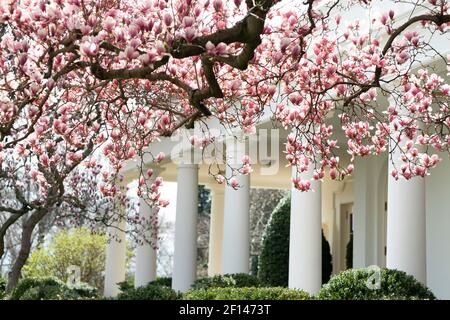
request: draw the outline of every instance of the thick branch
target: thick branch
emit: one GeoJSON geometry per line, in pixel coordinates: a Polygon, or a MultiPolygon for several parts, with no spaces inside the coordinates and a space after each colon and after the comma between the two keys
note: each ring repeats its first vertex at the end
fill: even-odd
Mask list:
{"type": "MultiPolygon", "coordinates": [[[[445,23],[450,23],[450,15],[420,15],[410,19],[402,25],[395,30],[390,36],[387,41],[382,51],[383,57],[390,50],[396,38],[409,27],[414,24],[418,22],[425,21],[434,22],[438,27],[445,23]]],[[[379,86],[379,81],[381,76],[382,68],[378,66],[375,71],[374,85],[375,84],[379,86]]]]}
{"type": "MultiPolygon", "coordinates": [[[[420,15],[412,18],[407,21],[393,32],[388,39],[382,51],[384,57],[392,47],[392,46],[396,38],[409,27],[417,22],[426,21],[435,23],[437,26],[441,26],[442,24],[450,22],[450,15],[431,15],[427,14],[425,15],[420,15]]],[[[353,94],[349,97],[344,100],[344,107],[350,104],[352,100],[359,96],[363,93],[367,92],[371,88],[376,87],[380,87],[380,80],[382,72],[382,67],[377,66],[375,70],[374,78],[371,84],[360,84],[360,89],[353,94]]]]}
{"type": "MultiPolygon", "coordinates": [[[[243,50],[238,55],[229,57],[214,57],[212,60],[210,57],[202,56],[202,62],[208,87],[197,89],[192,88],[186,83],[163,72],[153,73],[161,66],[166,65],[170,57],[166,56],[157,62],[152,66],[133,69],[106,70],[97,63],[91,66],[91,70],[94,75],[101,80],[124,79],[146,79],[154,81],[167,81],[175,85],[183,90],[188,94],[190,104],[206,116],[210,116],[211,112],[206,108],[202,101],[212,97],[219,98],[223,98],[223,93],[218,82],[213,70],[214,62],[218,61],[229,65],[240,70],[244,70],[248,67],[248,63],[253,59],[255,50],[261,42],[260,37],[264,30],[264,25],[267,12],[277,2],[272,0],[254,1],[246,1],[249,10],[247,15],[240,21],[230,28],[219,30],[209,35],[201,36],[188,43],[185,39],[180,38],[174,42],[169,50],[170,55],[175,58],[180,59],[206,54],[206,44],[210,42],[217,46],[220,43],[230,44],[235,43],[240,43],[244,44],[243,50]]],[[[103,42],[101,47],[112,52],[118,52],[119,48],[103,42]]]]}

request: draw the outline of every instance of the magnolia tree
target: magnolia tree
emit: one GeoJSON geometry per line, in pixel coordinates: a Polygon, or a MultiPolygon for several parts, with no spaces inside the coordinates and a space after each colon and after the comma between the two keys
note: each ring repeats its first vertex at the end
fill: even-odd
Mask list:
{"type": "MultiPolygon", "coordinates": [[[[97,186],[105,197],[120,196],[119,173],[125,161],[146,154],[149,145],[162,136],[170,136],[183,128],[192,128],[210,118],[216,118],[225,126],[252,133],[266,106],[273,109],[274,119],[292,132],[286,142],[286,158],[299,171],[293,182],[295,187],[303,191],[311,189],[311,181],[305,172],[314,172],[311,179],[322,180],[327,172],[332,179],[340,179],[352,173],[354,157],[380,154],[388,151],[394,168],[391,174],[396,178],[424,177],[438,162],[437,152],[449,153],[450,136],[449,86],[444,79],[447,73],[437,74],[431,65],[441,64],[449,68],[449,57],[434,44],[447,40],[450,21],[449,4],[443,0],[389,1],[409,6],[407,15],[401,18],[393,11],[371,14],[363,21],[344,21],[345,12],[356,7],[369,14],[370,0],[329,1],[209,0],[20,0],[7,2],[0,7],[1,40],[0,73],[0,178],[14,190],[19,205],[11,209],[4,205],[0,209],[12,218],[31,212],[39,216],[40,209],[60,202],[67,195],[64,186],[76,166],[92,167],[98,165],[91,157],[98,149],[108,160],[108,170],[103,170],[97,186]],[[33,181],[38,193],[34,200],[24,197],[23,181],[33,181]],[[337,151],[340,145],[351,155],[350,164],[341,165],[337,151]],[[339,126],[329,124],[329,117],[339,118],[339,126]]],[[[138,195],[155,208],[166,204],[159,192],[162,181],[143,169],[139,181],[138,195]]],[[[214,142],[204,124],[204,136],[191,139],[192,143],[204,146],[214,142]]],[[[241,168],[232,174],[249,173],[249,158],[245,157],[241,168]]],[[[217,174],[215,179],[238,187],[235,179],[217,174]]],[[[153,162],[163,161],[164,154],[152,155],[153,162]]]]}

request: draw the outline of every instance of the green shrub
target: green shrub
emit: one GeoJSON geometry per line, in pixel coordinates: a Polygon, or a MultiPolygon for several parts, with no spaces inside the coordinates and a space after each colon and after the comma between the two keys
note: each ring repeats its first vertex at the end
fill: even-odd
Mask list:
{"type": "Polygon", "coordinates": [[[250,259],[250,275],[257,276],[258,274],[258,266],[259,256],[257,255],[252,255],[250,259]]]}
{"type": "Polygon", "coordinates": [[[430,290],[419,282],[413,277],[401,271],[390,269],[382,268],[380,274],[380,285],[379,289],[370,288],[367,284],[374,272],[373,270],[366,268],[361,269],[349,269],[331,278],[329,282],[323,286],[318,295],[318,299],[337,300],[379,300],[400,299],[404,300],[409,299],[427,299],[434,300],[435,297],[430,290]]]}
{"type": "Polygon", "coordinates": [[[347,269],[353,268],[353,233],[351,233],[350,236],[349,242],[347,243],[346,250],[346,265],[347,269]]]}
{"type": "MultiPolygon", "coordinates": [[[[288,287],[289,263],[290,213],[290,196],[282,199],[271,215],[270,219],[265,231],[262,244],[262,249],[259,260],[258,276],[262,283],[269,286],[281,286],[288,287]]],[[[329,279],[332,271],[332,259],[329,244],[322,231],[322,283],[326,283],[329,279]]]]}
{"type": "Polygon", "coordinates": [[[86,284],[82,283],[78,285],[69,287],[61,281],[52,277],[45,277],[41,278],[25,278],[21,280],[13,291],[10,298],[13,300],[67,300],[90,299],[98,297],[96,289],[86,284]]]}
{"type": "Polygon", "coordinates": [[[256,287],[260,286],[260,282],[258,278],[254,276],[247,274],[240,273],[238,274],[232,274],[218,275],[210,277],[200,278],[195,281],[192,286],[192,289],[222,288],[225,287],[256,287]]]}
{"type": "Polygon", "coordinates": [[[131,278],[128,278],[124,281],[117,283],[118,286],[120,291],[123,292],[125,292],[134,289],[134,278],[130,277],[131,278]]]}
{"type": "Polygon", "coordinates": [[[175,300],[179,299],[179,295],[173,290],[170,287],[158,285],[148,284],[148,285],[136,288],[132,288],[120,293],[117,297],[118,300],[175,300]]]}
{"type": "MultiPolygon", "coordinates": [[[[134,291],[135,287],[134,286],[134,279],[135,278],[131,277],[126,280],[118,283],[119,288],[121,292],[122,293],[126,293],[130,291],[134,291]]],[[[172,277],[161,277],[147,284],[150,285],[157,286],[161,286],[171,288],[172,281],[172,277]]]]}
{"type": "Polygon", "coordinates": [[[172,278],[170,277],[158,277],[153,281],[149,283],[153,285],[165,286],[170,288],[172,285],[172,278]]]}
{"type": "Polygon", "coordinates": [[[33,251],[28,259],[26,264],[23,268],[22,273],[24,278],[39,277],[55,277],[66,283],[72,273],[66,272],[70,266],[78,266],[80,271],[80,280],[91,285],[96,287],[98,290],[102,290],[104,285],[104,278],[103,274],[104,270],[107,241],[107,236],[103,234],[94,234],[88,229],[84,227],[59,231],[51,240],[48,246],[43,246],[33,251]]]}
{"type": "Polygon", "coordinates": [[[329,243],[326,239],[322,229],[322,236],[321,234],[322,240],[322,284],[323,284],[327,283],[330,279],[332,271],[332,260],[331,249],[329,243]]]}
{"type": "Polygon", "coordinates": [[[4,278],[0,276],[0,299],[3,299],[6,293],[6,284],[7,284],[5,279],[4,278]]]}
{"type": "Polygon", "coordinates": [[[78,283],[78,284],[70,286],[69,288],[74,294],[79,296],[80,297],[98,297],[98,292],[96,288],[89,285],[89,284],[82,282],[78,283]]]}
{"type": "Polygon", "coordinates": [[[193,290],[189,291],[183,295],[183,299],[188,300],[307,300],[311,297],[304,291],[290,289],[279,287],[246,287],[240,288],[226,287],[224,288],[214,288],[193,290]]]}
{"type": "Polygon", "coordinates": [[[262,240],[262,249],[259,259],[258,278],[264,283],[271,286],[282,286],[287,287],[288,283],[289,261],[290,207],[290,198],[288,197],[282,199],[271,215],[262,240]]]}

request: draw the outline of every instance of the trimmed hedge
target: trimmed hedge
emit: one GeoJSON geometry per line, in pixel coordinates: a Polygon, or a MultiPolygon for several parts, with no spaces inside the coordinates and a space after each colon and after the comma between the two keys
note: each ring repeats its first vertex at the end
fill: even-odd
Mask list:
{"type": "Polygon", "coordinates": [[[258,277],[264,284],[272,286],[280,286],[287,287],[288,283],[289,251],[290,219],[290,198],[288,197],[281,200],[271,215],[262,240],[262,249],[259,258],[258,277]]]}
{"type": "Polygon", "coordinates": [[[225,287],[223,288],[214,288],[193,290],[189,291],[183,295],[183,299],[188,300],[306,300],[310,299],[309,294],[303,291],[290,289],[279,287],[245,287],[241,288],[225,287]]]}
{"type": "MultiPolygon", "coordinates": [[[[264,285],[273,286],[277,286],[288,287],[289,261],[289,249],[290,227],[290,197],[283,198],[272,213],[263,238],[262,249],[259,259],[258,277],[264,285]]],[[[332,259],[329,244],[322,231],[322,283],[328,282],[332,271],[332,259]]]]}
{"type": "Polygon", "coordinates": [[[370,277],[374,275],[374,271],[367,268],[362,269],[349,269],[331,278],[329,282],[322,287],[317,297],[318,299],[333,300],[391,300],[425,299],[434,300],[435,297],[431,291],[411,276],[402,271],[384,268],[380,269],[380,286],[378,289],[372,288],[366,284],[371,281],[370,277]]]}
{"type": "Polygon", "coordinates": [[[210,277],[200,278],[195,281],[191,287],[193,289],[221,288],[228,287],[257,287],[261,284],[259,280],[256,276],[251,275],[242,273],[232,274],[218,275],[210,277]]]}
{"type": "MultiPolygon", "coordinates": [[[[172,282],[172,278],[170,277],[157,277],[156,280],[149,282],[148,285],[164,286],[167,287],[171,288],[172,282]]],[[[121,292],[126,292],[134,289],[134,279],[135,278],[131,277],[126,280],[122,282],[117,283],[121,292]]]]}
{"type": "Polygon", "coordinates": [[[68,300],[91,299],[99,297],[96,289],[84,283],[81,283],[76,286],[70,287],[58,279],[51,277],[43,277],[41,278],[26,278],[21,280],[11,294],[10,299],[13,300],[68,300]]]}
{"type": "Polygon", "coordinates": [[[136,288],[131,288],[126,290],[122,292],[117,296],[117,300],[176,300],[180,298],[180,295],[173,290],[169,287],[165,286],[152,284],[147,285],[136,288]]]}

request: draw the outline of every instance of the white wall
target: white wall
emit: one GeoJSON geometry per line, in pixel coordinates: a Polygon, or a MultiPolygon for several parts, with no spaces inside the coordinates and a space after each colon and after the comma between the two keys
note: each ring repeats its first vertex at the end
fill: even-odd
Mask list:
{"type": "Polygon", "coordinates": [[[439,299],[450,299],[450,159],[447,153],[439,156],[444,160],[432,171],[430,176],[426,178],[426,199],[427,221],[427,282],[428,286],[439,299]]]}

